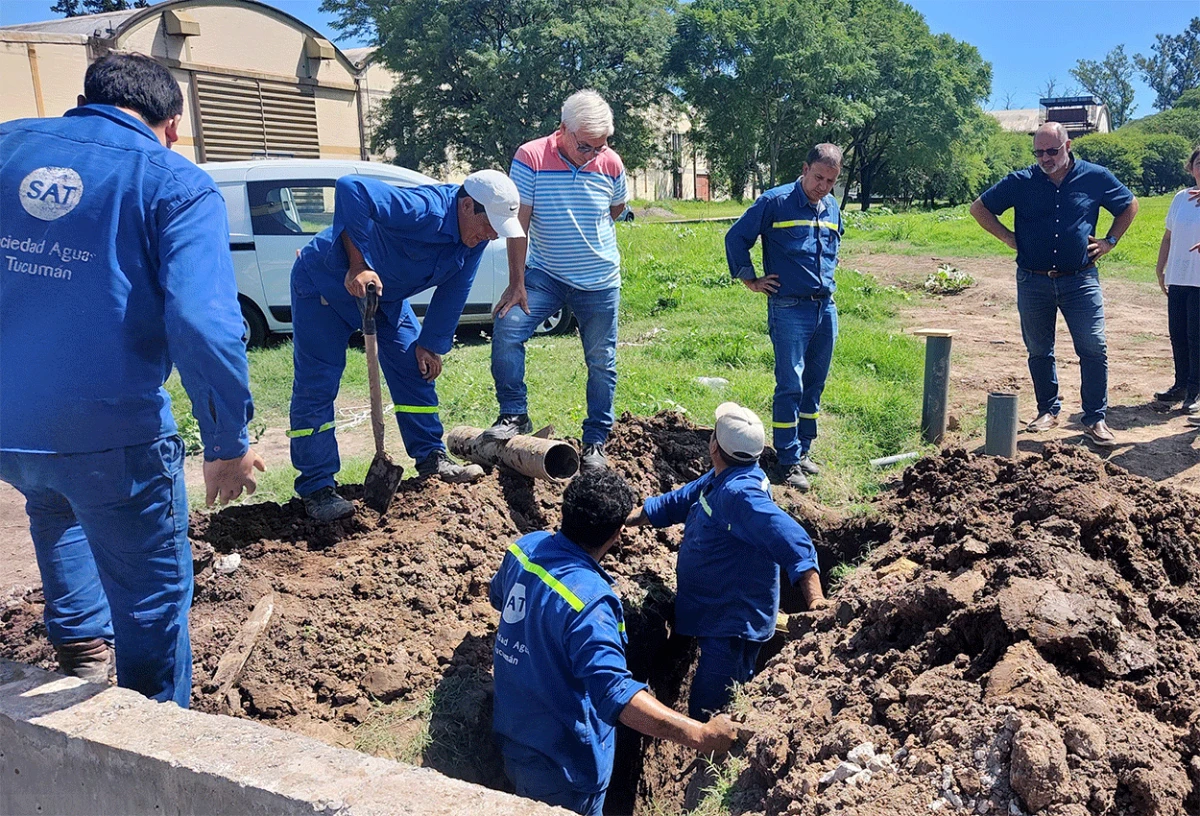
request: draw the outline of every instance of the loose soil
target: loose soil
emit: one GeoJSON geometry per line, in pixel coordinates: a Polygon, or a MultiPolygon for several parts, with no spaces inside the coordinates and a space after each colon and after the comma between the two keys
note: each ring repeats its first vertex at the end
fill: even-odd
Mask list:
{"type": "MultiPolygon", "coordinates": [[[[793,616],[790,640],[769,643],[761,672],[734,706],[753,734],[723,768],[731,783],[721,790],[728,812],[796,816],[842,812],[871,816],[960,812],[1062,816],[1180,816],[1200,810],[1200,511],[1193,496],[1133,475],[1076,445],[1053,443],[1015,463],[953,450],[920,461],[904,473],[901,486],[860,517],[839,520],[788,489],[775,497],[815,535],[825,575],[839,561],[864,561],[836,592],[830,611],[793,616]],[[891,759],[873,778],[823,783],[820,779],[864,742],[891,759]]],[[[383,519],[366,511],[339,525],[318,525],[306,520],[297,502],[236,507],[192,519],[198,586],[192,618],[196,708],[262,720],[339,744],[426,765],[464,779],[502,788],[507,786],[490,735],[490,664],[496,614],[487,602],[487,586],[509,542],[520,533],[556,526],[562,488],[497,470],[470,487],[408,481],[383,519]],[[219,698],[209,680],[255,604],[273,591],[276,609],[230,698],[219,698]],[[230,575],[213,566],[233,551],[243,560],[230,575]]],[[[605,563],[627,608],[631,669],[668,704],[682,706],[694,657],[692,644],[671,634],[674,559],[682,531],[638,528],[605,563]]],[[[693,762],[693,753],[622,731],[608,813],[667,814],[698,803],[720,769],[693,762]]],[[[670,489],[704,472],[708,433],[669,413],[649,420],[622,417],[610,444],[610,458],[643,496],[670,489]]],[[[8,598],[0,615],[0,655],[53,668],[37,590],[8,598]]],[[[783,608],[799,611],[789,594],[783,608]]]]}

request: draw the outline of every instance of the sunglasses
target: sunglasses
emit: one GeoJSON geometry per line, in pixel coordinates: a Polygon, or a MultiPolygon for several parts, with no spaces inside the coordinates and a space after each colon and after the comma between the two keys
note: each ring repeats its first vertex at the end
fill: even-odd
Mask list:
{"type": "Polygon", "coordinates": [[[595,146],[582,142],[578,137],[573,134],[572,135],[577,150],[581,155],[600,154],[608,148],[607,144],[595,146]]]}
{"type": "Polygon", "coordinates": [[[1033,149],[1033,155],[1037,158],[1042,158],[1044,155],[1052,157],[1056,157],[1066,144],[1062,143],[1058,147],[1046,149],[1033,149]]]}

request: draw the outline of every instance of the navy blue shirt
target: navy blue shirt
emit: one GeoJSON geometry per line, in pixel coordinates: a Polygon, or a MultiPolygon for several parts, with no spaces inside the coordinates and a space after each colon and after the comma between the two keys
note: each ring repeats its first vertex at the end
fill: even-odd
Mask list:
{"type": "Polygon", "coordinates": [[[749,252],[761,235],[763,242],[763,273],[777,275],[780,281],[777,295],[787,297],[831,294],[835,291],[834,275],[840,243],[844,228],[836,198],[828,194],[815,205],[811,203],[798,181],[765,191],[728,231],[725,239],[728,267],[733,278],[754,280],[756,276],[749,252]]]}
{"type": "Polygon", "coordinates": [[[817,568],[817,555],[808,534],[794,518],[773,503],[765,473],[755,465],[728,467],[718,475],[713,471],[670,493],[645,500],[644,510],[653,527],[662,527],[685,522],[684,536],[677,560],[676,631],[694,637],[737,637],[762,643],[773,636],[779,604],[779,567],[783,567],[793,584],[808,570],[817,568]]]}
{"type": "Polygon", "coordinates": [[[212,178],[184,157],[164,147],[145,123],[111,106],[89,105],[70,110],[62,117],[10,121],[0,127],[0,450],[39,453],[85,453],[143,444],[177,433],[169,396],[163,385],[175,364],[190,397],[208,460],[242,457],[248,446],[247,424],[253,414],[225,203],[212,178]]]}
{"type": "Polygon", "coordinates": [[[996,216],[1015,207],[1014,231],[1017,245],[1017,266],[1032,271],[1075,272],[1093,267],[1095,263],[1087,258],[1088,236],[1095,236],[1101,206],[1115,216],[1125,211],[1133,201],[1133,195],[1107,168],[1075,158],[1060,186],[1056,186],[1036,164],[1009,174],[979,196],[985,207],[996,216]]]}
{"type": "Polygon", "coordinates": [[[349,261],[340,237],[345,230],[369,267],[379,275],[383,285],[382,303],[397,303],[429,288],[436,287],[423,319],[418,345],[441,355],[451,349],[454,335],[488,240],[481,241],[474,247],[467,247],[460,239],[456,197],[461,185],[428,185],[402,189],[377,180],[349,174],[336,181],[334,224],[318,235],[301,251],[297,272],[306,273],[314,286],[327,301],[352,299],[343,284],[349,261]]]}
{"type": "Polygon", "coordinates": [[[615,748],[615,728],[622,710],[646,685],[635,680],[627,669],[624,651],[627,639],[621,604],[611,588],[612,579],[587,552],[560,533],[534,532],[511,545],[490,585],[490,602],[501,614],[494,649],[494,727],[506,758],[528,767],[549,767],[576,792],[590,794],[605,791],[611,778],[615,748]]]}

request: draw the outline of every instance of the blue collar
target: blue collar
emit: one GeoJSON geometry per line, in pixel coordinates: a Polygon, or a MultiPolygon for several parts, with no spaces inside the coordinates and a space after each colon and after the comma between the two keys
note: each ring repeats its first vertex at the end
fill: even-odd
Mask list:
{"type": "Polygon", "coordinates": [[[585,565],[592,569],[610,585],[615,584],[614,580],[600,564],[582,547],[569,539],[559,529],[546,541],[552,541],[561,553],[570,557],[581,565],[585,565]]]}
{"type": "Polygon", "coordinates": [[[98,116],[106,118],[118,124],[137,132],[162,146],[157,136],[145,122],[124,112],[115,106],[94,104],[89,104],[85,106],[72,108],[64,113],[64,117],[75,117],[98,116]]]}
{"type": "Polygon", "coordinates": [[[458,217],[458,191],[462,189],[462,185],[457,185],[452,193],[450,197],[450,205],[447,213],[438,230],[441,233],[449,236],[457,242],[462,243],[458,217]]]}

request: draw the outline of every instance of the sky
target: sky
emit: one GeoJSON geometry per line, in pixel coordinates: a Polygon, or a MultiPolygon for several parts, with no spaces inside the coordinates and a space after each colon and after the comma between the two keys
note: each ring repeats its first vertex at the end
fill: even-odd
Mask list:
{"type": "MultiPolygon", "coordinates": [[[[1200,3],[1195,0],[908,0],[927,20],[933,33],[946,33],[976,46],[993,68],[993,95],[985,108],[1005,108],[1006,95],[1011,95],[1010,108],[1036,108],[1040,89],[1054,76],[1060,94],[1077,84],[1069,72],[1079,59],[1100,61],[1111,48],[1124,43],[1127,54],[1149,54],[1156,34],[1180,35],[1193,17],[1200,16],[1200,3]]],[[[320,12],[320,0],[266,0],[321,31],[342,48],[368,44],[338,36],[331,26],[332,16],[320,12]]],[[[55,0],[0,0],[0,26],[57,18],[49,9],[55,0]]],[[[1138,75],[1133,79],[1136,91],[1135,118],[1153,113],[1154,94],[1138,75]]]]}

